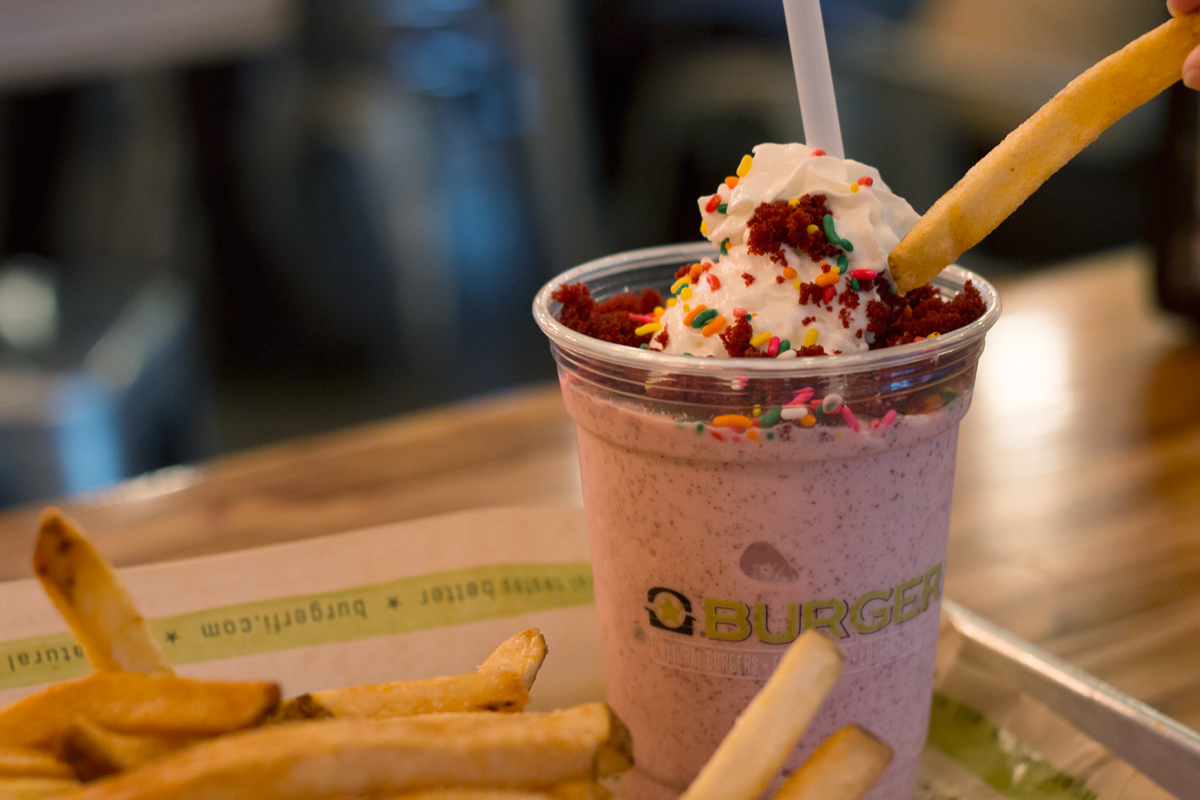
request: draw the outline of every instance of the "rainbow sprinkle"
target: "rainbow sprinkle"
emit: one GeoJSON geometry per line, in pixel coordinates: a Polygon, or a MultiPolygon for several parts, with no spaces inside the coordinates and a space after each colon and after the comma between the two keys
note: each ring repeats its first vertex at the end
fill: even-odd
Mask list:
{"type": "Polygon", "coordinates": [[[727,324],[726,318],[722,316],[717,316],[705,325],[702,330],[703,337],[709,337],[721,331],[727,324]]]}
{"type": "Polygon", "coordinates": [[[843,398],[839,395],[835,393],[831,393],[824,398],[821,402],[821,409],[823,413],[832,415],[837,413],[843,407],[843,398]]]}
{"type": "Polygon", "coordinates": [[[740,178],[745,177],[751,169],[753,163],[753,159],[751,155],[744,155],[736,171],[737,176],[740,178]]]}
{"type": "Polygon", "coordinates": [[[657,322],[651,322],[635,329],[634,335],[641,336],[661,331],[663,328],[662,324],[657,322]]]}

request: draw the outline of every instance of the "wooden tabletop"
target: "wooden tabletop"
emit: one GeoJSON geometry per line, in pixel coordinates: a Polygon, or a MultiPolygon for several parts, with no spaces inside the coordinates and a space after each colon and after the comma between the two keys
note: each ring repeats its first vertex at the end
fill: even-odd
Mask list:
{"type": "MultiPolygon", "coordinates": [[[[1000,283],[1005,308],[981,359],[975,402],[962,427],[946,595],[1193,727],[1200,727],[1200,345],[1187,327],[1154,311],[1150,295],[1150,263],[1144,251],[1127,250],[1000,283]]],[[[484,399],[140,478],[98,497],[65,504],[117,564],[127,565],[303,538],[375,524],[493,504],[581,503],[573,428],[554,385],[484,399]]],[[[0,514],[0,580],[28,575],[36,508],[0,514]]]]}

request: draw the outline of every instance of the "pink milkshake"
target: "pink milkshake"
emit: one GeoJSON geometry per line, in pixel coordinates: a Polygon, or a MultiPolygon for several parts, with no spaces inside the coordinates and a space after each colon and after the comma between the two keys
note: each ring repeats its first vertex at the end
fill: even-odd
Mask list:
{"type": "MultiPolygon", "coordinates": [[[[632,731],[636,764],[622,786],[632,800],[673,797],[686,788],[799,632],[815,627],[837,641],[847,655],[844,673],[788,764],[793,768],[826,736],[851,721],[861,724],[893,746],[895,758],[869,798],[910,798],[928,725],[959,421],[967,409],[983,335],[999,313],[993,288],[954,267],[934,282],[944,298],[961,293],[970,278],[987,310],[975,323],[900,347],[870,350],[855,330],[867,327],[864,301],[804,303],[805,283],[822,287],[839,282],[811,278],[833,272],[849,295],[846,276],[869,268],[848,254],[887,250],[894,227],[879,235],[866,231],[836,198],[818,210],[832,217],[826,240],[852,246],[830,256],[815,247],[781,247],[782,258],[763,257],[727,223],[720,231],[722,258],[696,271],[682,288],[675,268],[712,250],[683,247],[638,251],[587,264],[561,276],[539,293],[534,313],[551,340],[568,411],[575,420],[610,703],[632,731]],[[603,341],[569,330],[554,318],[551,296],[558,285],[585,282],[597,298],[644,287],[671,288],[675,304],[636,321],[653,338],[644,350],[603,341]],[[814,357],[776,343],[773,357],[722,358],[718,348],[753,356],[752,348],[784,338],[825,342],[837,357],[814,357]],[[718,316],[743,330],[719,344],[699,331],[718,316]],[[841,257],[843,270],[822,269],[822,263],[841,257]]],[[[777,167],[755,186],[754,204],[803,195],[791,208],[812,208],[811,193],[788,186],[777,167]]],[[[743,230],[752,216],[729,186],[721,204],[701,197],[701,206],[741,215],[743,230]]],[[[755,159],[804,163],[810,153],[768,153],[759,146],[755,159]]],[[[887,295],[887,284],[862,280],[853,291],[866,299],[887,295]]],[[[876,226],[887,215],[874,206],[859,215],[876,226]]]]}

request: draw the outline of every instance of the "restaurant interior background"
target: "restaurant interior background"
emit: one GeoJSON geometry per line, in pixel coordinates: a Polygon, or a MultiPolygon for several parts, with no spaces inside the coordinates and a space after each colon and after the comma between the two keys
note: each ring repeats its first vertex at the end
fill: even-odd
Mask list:
{"type": "MultiPolygon", "coordinates": [[[[614,250],[696,239],[696,203],[755,143],[803,138],[781,6],[772,0],[5,0],[0,15],[0,506],[95,489],[133,474],[554,377],[552,360],[528,310],[536,287],[564,268],[614,250]]],[[[1075,75],[1167,17],[1161,0],[834,0],[823,7],[847,155],[878,167],[891,186],[922,212],[975,161],[1075,75]]],[[[1162,255],[1191,223],[1197,111],[1194,94],[1177,88],[1121,121],[1054,178],[962,263],[992,278],[1139,242],[1162,255]]]]}

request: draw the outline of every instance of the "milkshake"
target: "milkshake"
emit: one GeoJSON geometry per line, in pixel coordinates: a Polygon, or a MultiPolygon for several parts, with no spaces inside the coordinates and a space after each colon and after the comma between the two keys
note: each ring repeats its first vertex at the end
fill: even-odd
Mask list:
{"type": "Polygon", "coordinates": [[[896,756],[869,798],[911,797],[928,722],[959,419],[966,413],[984,333],[998,315],[998,298],[990,287],[956,267],[943,272],[918,310],[891,293],[885,255],[915,219],[872,171],[854,162],[814,163],[813,150],[791,145],[757,147],[751,168],[700,203],[705,232],[716,246],[662,248],[613,256],[566,273],[540,292],[534,311],[551,340],[567,407],[576,424],[609,701],[633,733],[636,765],[622,786],[633,799],[674,796],[686,788],[799,632],[815,627],[846,651],[845,671],[789,763],[794,768],[828,733],[855,721],[891,744],[896,756]],[[553,297],[579,282],[599,299],[655,288],[674,299],[647,309],[655,295],[629,296],[630,307],[599,327],[616,332],[609,342],[559,323],[553,297]],[[949,308],[953,297],[978,298],[979,317],[960,328],[914,333],[913,317],[935,319],[934,304],[949,308]]]}

